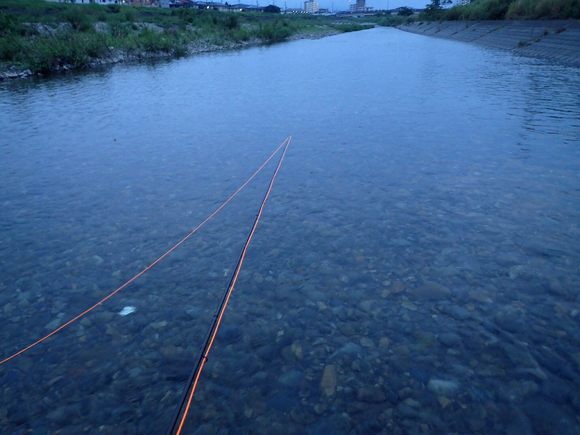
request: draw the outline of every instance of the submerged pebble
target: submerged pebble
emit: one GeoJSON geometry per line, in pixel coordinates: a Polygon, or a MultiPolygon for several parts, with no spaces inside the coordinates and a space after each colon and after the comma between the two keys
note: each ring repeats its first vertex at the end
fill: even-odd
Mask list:
{"type": "Polygon", "coordinates": [[[128,307],[124,307],[118,314],[122,316],[126,316],[135,312],[136,310],[136,308],[132,306],[126,306],[128,307]]]}

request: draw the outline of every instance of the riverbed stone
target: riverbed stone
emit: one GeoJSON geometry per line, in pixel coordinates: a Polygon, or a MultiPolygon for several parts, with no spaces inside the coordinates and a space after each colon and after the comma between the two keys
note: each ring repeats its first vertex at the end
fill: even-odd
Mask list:
{"type": "Polygon", "coordinates": [[[324,369],[322,378],[320,384],[320,389],[323,396],[329,397],[334,395],[336,391],[337,381],[337,373],[335,365],[327,365],[324,369]]]}
{"type": "Polygon", "coordinates": [[[62,323],[62,319],[63,318],[59,317],[55,319],[54,319],[45,326],[45,329],[51,331],[57,329],[62,323]]]}
{"type": "Polygon", "coordinates": [[[452,294],[450,289],[444,286],[434,282],[426,282],[419,286],[419,287],[408,289],[408,293],[414,297],[414,299],[421,301],[425,301],[444,300],[449,298],[452,294]]]}
{"type": "Polygon", "coordinates": [[[373,340],[367,337],[363,337],[362,339],[361,337],[360,343],[362,347],[371,348],[375,347],[373,340]]]}
{"type": "Polygon", "coordinates": [[[404,404],[413,408],[421,408],[421,403],[418,401],[410,397],[409,397],[403,401],[404,404]]]}
{"type": "Polygon", "coordinates": [[[469,428],[472,433],[481,431],[485,427],[486,423],[487,412],[485,408],[480,404],[476,404],[468,411],[466,421],[467,419],[467,424],[469,428]]]}
{"type": "Polygon", "coordinates": [[[396,408],[398,413],[405,418],[415,418],[419,417],[419,412],[415,409],[412,407],[404,403],[399,403],[396,408]]]}
{"type": "Polygon", "coordinates": [[[341,323],[338,328],[345,336],[350,337],[354,335],[357,333],[354,327],[351,323],[341,323]]]}
{"type": "Polygon", "coordinates": [[[427,389],[436,395],[440,396],[444,396],[448,398],[452,398],[456,396],[459,392],[459,385],[456,381],[452,381],[432,378],[428,381],[427,389]]]}
{"type": "Polygon", "coordinates": [[[402,292],[405,290],[405,286],[403,282],[401,281],[395,281],[392,285],[390,291],[393,294],[397,294],[402,292]]]}
{"type": "Polygon", "coordinates": [[[362,402],[373,403],[383,402],[386,400],[386,396],[380,387],[376,386],[364,386],[366,387],[359,388],[357,392],[357,396],[358,400],[362,402]]]}
{"type": "Polygon", "coordinates": [[[341,348],[336,351],[332,354],[330,355],[329,360],[332,360],[336,358],[339,358],[343,356],[354,356],[362,351],[362,347],[352,342],[349,342],[341,348]]]}
{"type": "Polygon", "coordinates": [[[517,309],[513,307],[504,307],[495,314],[494,319],[497,325],[501,328],[513,333],[521,331],[525,328],[523,313],[517,309]]]}
{"type": "Polygon", "coordinates": [[[580,428],[573,413],[569,411],[567,407],[559,406],[539,397],[535,397],[528,400],[523,406],[526,414],[531,421],[535,432],[543,434],[559,434],[580,435],[580,428]]]}
{"type": "Polygon", "coordinates": [[[448,347],[454,347],[459,345],[462,343],[462,339],[458,334],[450,332],[446,332],[439,335],[437,338],[440,343],[448,347]]]}
{"type": "Polygon", "coordinates": [[[294,389],[298,389],[298,388],[304,379],[304,373],[298,370],[293,369],[279,376],[278,382],[283,385],[294,389]]]}
{"type": "Polygon", "coordinates": [[[442,310],[444,313],[456,320],[461,321],[468,319],[471,317],[471,313],[465,308],[460,306],[454,305],[452,306],[444,306],[442,310]]]}
{"type": "Polygon", "coordinates": [[[384,348],[389,347],[390,343],[390,342],[389,338],[385,337],[382,337],[379,341],[379,346],[384,348]]]}

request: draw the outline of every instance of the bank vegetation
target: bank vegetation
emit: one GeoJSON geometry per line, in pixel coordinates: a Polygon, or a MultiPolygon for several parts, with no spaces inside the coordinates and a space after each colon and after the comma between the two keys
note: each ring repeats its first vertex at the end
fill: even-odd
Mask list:
{"type": "Polygon", "coordinates": [[[424,11],[417,15],[393,15],[384,13],[374,19],[378,24],[384,26],[396,26],[417,21],[453,21],[457,20],[466,21],[499,20],[529,20],[580,19],[580,0],[476,0],[469,4],[447,7],[447,0],[433,0],[427,6],[424,11]]]}
{"type": "Polygon", "coordinates": [[[41,0],[0,0],[0,71],[6,77],[88,67],[131,59],[178,56],[204,51],[210,51],[283,41],[289,38],[314,37],[364,29],[369,27],[356,24],[337,24],[326,18],[303,15],[296,16],[265,13],[220,12],[209,10],[185,9],[168,9],[112,5],[54,3],[41,0]]]}

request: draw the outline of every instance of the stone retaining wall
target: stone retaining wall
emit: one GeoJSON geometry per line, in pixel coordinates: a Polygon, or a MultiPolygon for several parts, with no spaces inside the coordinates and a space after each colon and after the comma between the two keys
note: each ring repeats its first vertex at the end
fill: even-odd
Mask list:
{"type": "Polygon", "coordinates": [[[471,43],[496,48],[513,51],[524,55],[543,58],[580,67],[580,22],[575,20],[532,20],[528,21],[459,21],[414,23],[397,27],[401,30],[418,34],[471,43]]]}

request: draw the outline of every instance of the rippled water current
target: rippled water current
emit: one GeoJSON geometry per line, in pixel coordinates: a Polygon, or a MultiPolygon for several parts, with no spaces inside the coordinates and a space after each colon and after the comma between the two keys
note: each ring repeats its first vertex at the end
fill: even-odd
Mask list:
{"type": "MultiPolygon", "coordinates": [[[[186,428],[188,434],[286,433],[291,434],[580,434],[580,76],[578,70],[472,46],[382,28],[313,41],[301,41],[237,52],[211,54],[150,65],[123,65],[96,72],[0,83],[0,360],[8,356],[77,315],[122,284],[187,234],[242,184],[289,134],[294,136],[199,385],[186,428]]],[[[166,429],[207,328],[252,223],[274,167],[270,165],[242,193],[190,240],[127,288],[55,336],[0,367],[0,427],[3,434],[162,434],[166,429]],[[128,316],[117,314],[125,307],[136,307],[128,316]]]]}

